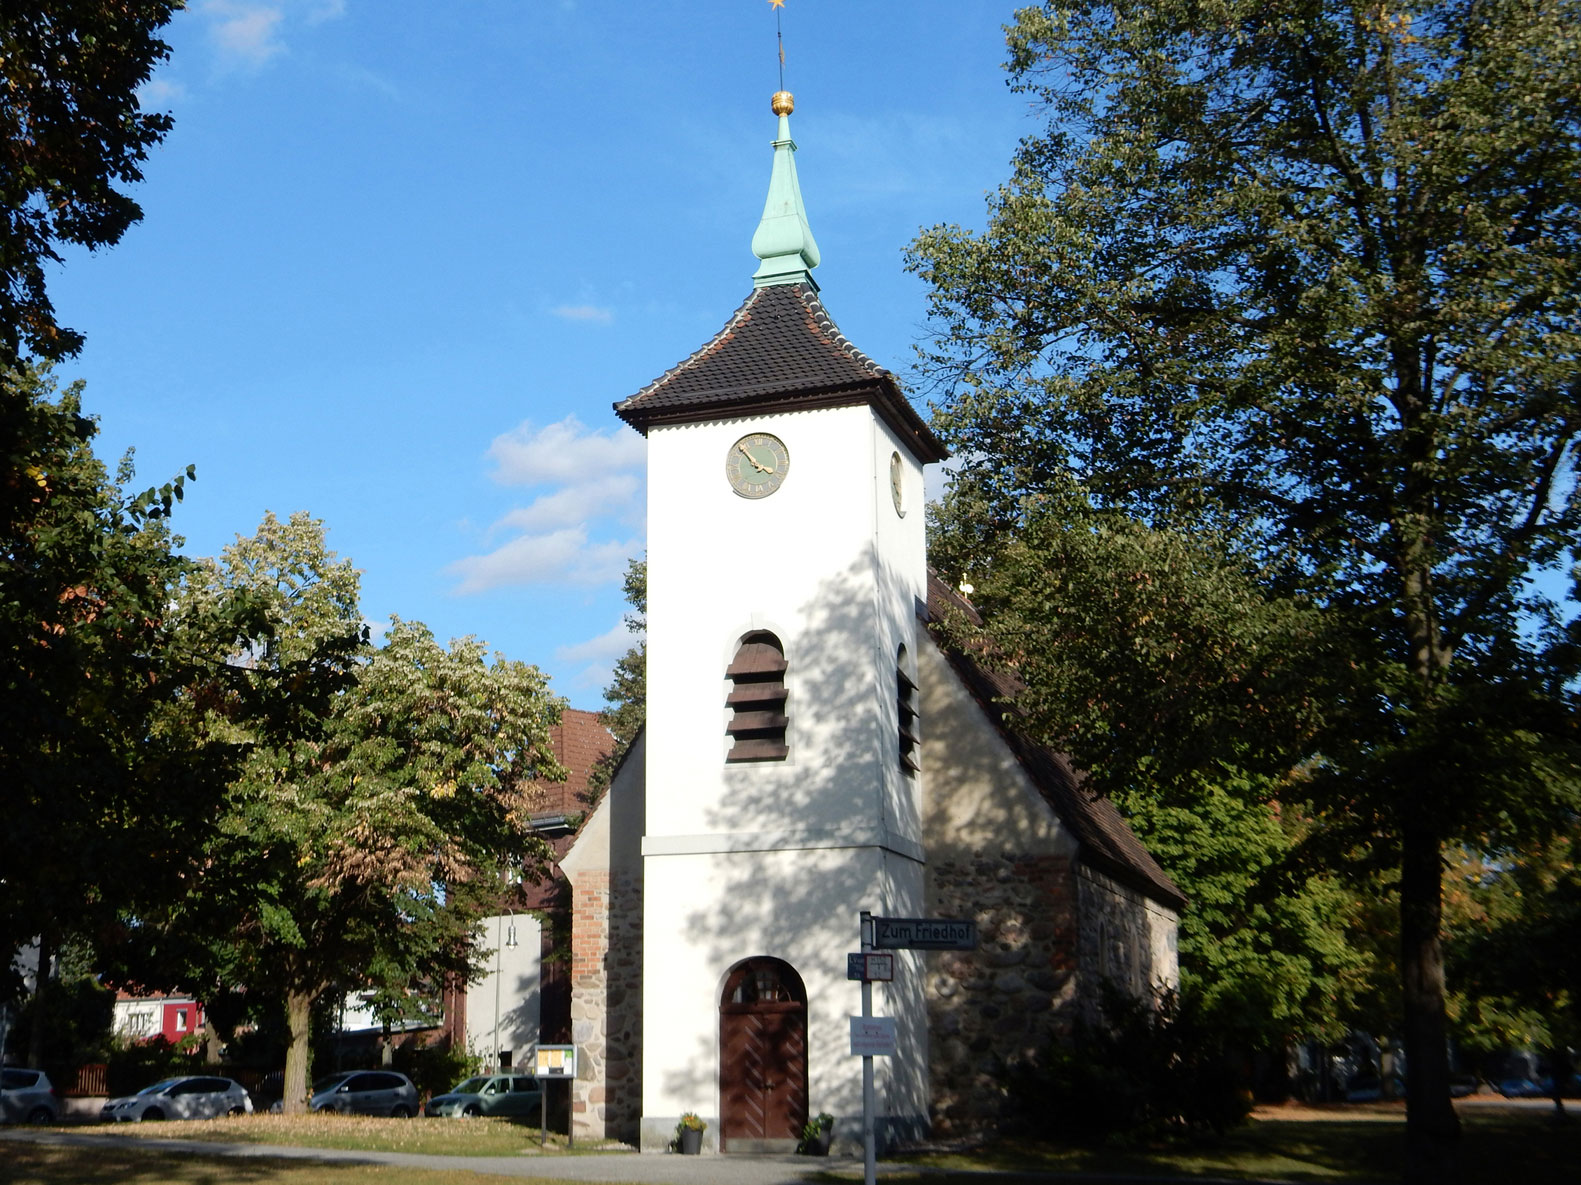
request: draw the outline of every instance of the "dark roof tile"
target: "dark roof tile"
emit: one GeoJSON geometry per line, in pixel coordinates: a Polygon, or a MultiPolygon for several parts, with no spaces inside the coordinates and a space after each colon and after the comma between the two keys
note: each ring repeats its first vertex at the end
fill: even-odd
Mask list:
{"type": "Polygon", "coordinates": [[[895,376],[853,346],[833,322],[810,284],[781,284],[754,289],[717,335],[699,349],[631,397],[614,405],[619,416],[644,433],[654,424],[674,423],[824,406],[871,404],[923,462],[942,460],[949,454],[906,399],[895,376]]]}

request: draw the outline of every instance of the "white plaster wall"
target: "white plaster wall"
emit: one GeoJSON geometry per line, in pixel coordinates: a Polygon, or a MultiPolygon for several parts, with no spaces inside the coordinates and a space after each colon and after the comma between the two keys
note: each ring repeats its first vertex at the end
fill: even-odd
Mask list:
{"type": "MultiPolygon", "coordinates": [[[[809,1111],[858,1116],[861,1108],[861,1060],[849,1056],[849,1017],[860,1014],[860,984],[846,980],[846,954],[859,949],[858,915],[862,910],[911,917],[921,912],[921,865],[872,847],[744,852],[648,859],[644,938],[648,969],[644,984],[644,1118],[662,1129],[687,1109],[709,1117],[716,1130],[719,1111],[719,1006],[725,977],[738,962],[761,955],[784,960],[800,974],[808,995],[809,1111]]],[[[897,1017],[904,1055],[895,1062],[877,1059],[882,1105],[887,1114],[918,1116],[926,1114],[926,1035],[919,959],[908,952],[897,958],[897,982],[874,987],[874,1015],[897,1017]]]]}
{"type": "MultiPolygon", "coordinates": [[[[899,645],[917,654],[917,604],[926,587],[922,470],[868,407],[857,406],[652,429],[649,434],[648,699],[644,857],[643,1121],[644,1145],[657,1146],[682,1111],[699,1110],[717,1127],[719,1103],[719,1001],[725,976],[741,960],[764,955],[784,959],[802,976],[809,998],[809,1106],[844,1116],[860,1113],[860,1062],[849,1057],[849,1016],[859,1012],[860,986],[845,980],[845,956],[858,948],[858,911],[908,916],[922,913],[921,787],[898,767],[895,665],[899,645]],[[744,633],[774,631],[786,648],[790,757],[783,762],[727,764],[727,667],[744,633]],[[746,500],[733,493],[724,475],[728,451],[742,434],[769,431],[785,442],[791,462],[784,486],[766,499],[746,500]],[[890,493],[890,456],[902,454],[908,513],[896,516],[890,493]]],[[[904,1057],[878,1067],[885,1110],[918,1121],[926,1114],[927,1048],[919,966],[906,955],[907,977],[876,993],[876,1013],[898,1018],[904,1057]]]]}
{"type": "MultiPolygon", "coordinates": [[[[915,819],[896,806],[892,753],[895,648],[915,633],[915,599],[924,590],[923,525],[920,506],[898,520],[890,504],[888,467],[893,438],[868,407],[851,407],[652,429],[649,434],[648,837],[713,834],[791,826],[828,832],[893,820],[915,834],[915,819]],[[756,629],[772,630],[782,641],[789,662],[789,760],[727,767],[726,668],[742,635],[756,629]],[[784,486],[768,498],[747,501],[731,491],[724,474],[729,447],[748,431],[771,431],[786,443],[791,463],[784,486]],[[687,780],[685,794],[652,790],[681,775],[687,780]]],[[[908,459],[908,482],[920,500],[921,469],[908,459]]]]}
{"type": "Polygon", "coordinates": [[[483,946],[488,974],[467,988],[467,1050],[484,1058],[487,1066],[494,1066],[496,1018],[498,1022],[498,1049],[512,1051],[514,1065],[520,1066],[538,1039],[540,1011],[540,974],[542,926],[533,916],[520,913],[488,917],[484,922],[483,946]],[[504,945],[512,921],[515,927],[517,944],[514,948],[504,945]],[[496,1013],[496,984],[499,990],[496,1013]]]}
{"type": "Polygon", "coordinates": [[[974,852],[1013,849],[1027,855],[1077,856],[1078,844],[1073,834],[1055,815],[987,715],[955,673],[940,648],[922,630],[919,670],[923,765],[925,776],[924,837],[932,860],[970,858],[974,852]]]}

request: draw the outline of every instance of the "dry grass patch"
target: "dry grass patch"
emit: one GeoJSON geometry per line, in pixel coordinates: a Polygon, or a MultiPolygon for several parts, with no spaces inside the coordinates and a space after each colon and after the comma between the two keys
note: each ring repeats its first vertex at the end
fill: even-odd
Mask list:
{"type": "Polygon", "coordinates": [[[66,1147],[8,1141],[0,1167],[0,1181],[10,1185],[143,1185],[474,1185],[495,1185],[508,1180],[514,1185],[564,1185],[540,1179],[509,1178],[454,1170],[420,1170],[378,1165],[356,1165],[246,1158],[222,1158],[127,1147],[66,1147]]]}
{"type": "MultiPolygon", "coordinates": [[[[264,1144],[366,1151],[371,1150],[433,1155],[472,1156],[566,1155],[565,1136],[550,1132],[548,1146],[539,1148],[539,1127],[505,1119],[398,1119],[318,1114],[300,1116],[260,1114],[211,1120],[108,1125],[77,1130],[143,1138],[192,1140],[215,1143],[264,1144]]],[[[582,1142],[570,1152],[622,1150],[624,1146],[601,1142],[595,1145],[582,1142]]]]}

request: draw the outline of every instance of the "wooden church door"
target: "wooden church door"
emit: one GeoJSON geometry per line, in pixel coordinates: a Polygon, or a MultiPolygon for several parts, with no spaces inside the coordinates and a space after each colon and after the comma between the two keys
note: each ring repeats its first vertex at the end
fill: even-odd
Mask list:
{"type": "Polygon", "coordinates": [[[808,1117],[807,1088],[806,992],[796,971],[777,959],[759,958],[745,962],[730,973],[721,999],[721,1149],[738,1151],[769,1150],[797,1140],[808,1117]]]}

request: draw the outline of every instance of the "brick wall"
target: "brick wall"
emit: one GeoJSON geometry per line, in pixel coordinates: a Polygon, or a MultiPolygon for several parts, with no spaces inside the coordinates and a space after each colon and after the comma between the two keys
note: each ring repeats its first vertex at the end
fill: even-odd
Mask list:
{"type": "Polygon", "coordinates": [[[590,871],[578,875],[572,893],[571,1007],[572,1033],[581,1061],[572,1094],[572,1120],[577,1138],[608,1138],[636,1144],[641,1116],[641,1009],[642,915],[640,878],[632,873],[612,877],[605,871],[590,871]]]}

